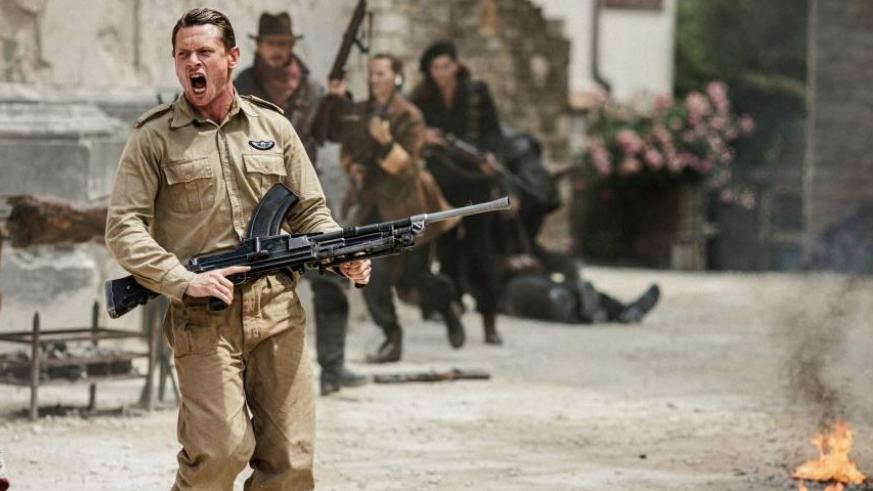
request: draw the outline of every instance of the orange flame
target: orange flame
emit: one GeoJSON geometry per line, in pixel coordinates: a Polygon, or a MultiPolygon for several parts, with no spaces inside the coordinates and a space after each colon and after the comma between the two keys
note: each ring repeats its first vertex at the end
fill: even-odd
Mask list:
{"type": "MultiPolygon", "coordinates": [[[[851,431],[846,423],[840,422],[835,424],[832,432],[828,434],[818,433],[812,440],[819,454],[819,458],[805,463],[794,470],[793,477],[797,479],[812,480],[822,482],[835,481],[838,483],[827,487],[824,491],[843,491],[843,484],[861,484],[866,480],[866,476],[859,471],[854,461],[850,460],[848,456],[852,448],[853,438],[851,431]]],[[[803,483],[799,483],[798,491],[808,491],[803,483]]]]}
{"type": "MultiPolygon", "coordinates": [[[[829,486],[828,487],[823,490],[825,491],[844,491],[844,487],[842,483],[837,483],[837,484],[829,486]]],[[[807,487],[802,483],[798,483],[798,491],[809,491],[807,487]]]]}

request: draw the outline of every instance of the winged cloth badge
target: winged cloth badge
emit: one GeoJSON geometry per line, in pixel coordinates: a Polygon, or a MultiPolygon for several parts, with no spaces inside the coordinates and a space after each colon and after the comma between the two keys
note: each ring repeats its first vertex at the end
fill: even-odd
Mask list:
{"type": "Polygon", "coordinates": [[[251,147],[256,149],[265,151],[270,149],[275,146],[275,142],[271,140],[250,140],[248,143],[251,147]]]}

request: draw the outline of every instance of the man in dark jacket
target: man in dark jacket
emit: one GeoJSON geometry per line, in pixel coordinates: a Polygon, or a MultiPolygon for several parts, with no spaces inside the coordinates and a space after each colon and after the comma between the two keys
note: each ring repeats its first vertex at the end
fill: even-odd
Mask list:
{"type": "MultiPolygon", "coordinates": [[[[419,67],[424,80],[413,92],[411,99],[420,109],[427,123],[426,144],[433,147],[445,147],[452,135],[474,145],[486,156],[479,169],[469,172],[462,170],[463,165],[446,158],[437,158],[437,154],[427,158],[427,165],[451,205],[460,206],[492,199],[495,193],[499,168],[494,155],[500,144],[502,136],[494,103],[486,83],[472,79],[467,69],[459,61],[456,47],[451,41],[441,41],[430,46],[421,57],[419,67]]],[[[501,344],[502,340],[496,329],[496,315],[498,308],[498,287],[494,256],[493,231],[493,213],[463,218],[461,227],[451,230],[438,239],[437,250],[441,270],[453,279],[459,296],[463,291],[470,291],[476,299],[478,312],[482,313],[485,343],[501,344]]]]}
{"type": "MultiPolygon", "coordinates": [[[[239,93],[253,95],[272,102],[284,110],[284,114],[297,132],[311,161],[317,166],[317,148],[325,142],[325,136],[320,134],[314,123],[324,92],[322,85],[310,79],[308,67],[294,54],[295,41],[303,37],[293,34],[290,14],[282,12],[276,15],[265,13],[260,16],[257,36],[252,36],[257,42],[254,65],[240,73],[234,83],[239,93]]],[[[314,301],[317,357],[321,370],[320,387],[323,396],[337,391],[341,388],[362,385],[367,379],[345,368],[344,357],[349,308],[346,292],[347,282],[337,276],[308,273],[314,301]]]]}

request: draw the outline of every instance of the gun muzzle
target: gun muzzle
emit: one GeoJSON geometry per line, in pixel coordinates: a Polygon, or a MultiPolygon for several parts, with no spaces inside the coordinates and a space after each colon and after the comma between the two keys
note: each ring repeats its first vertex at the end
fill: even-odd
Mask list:
{"type": "Polygon", "coordinates": [[[463,217],[485,213],[510,209],[510,201],[508,197],[504,197],[487,202],[460,207],[438,212],[421,214],[411,217],[412,221],[422,220],[425,224],[445,220],[457,217],[463,217]]]}

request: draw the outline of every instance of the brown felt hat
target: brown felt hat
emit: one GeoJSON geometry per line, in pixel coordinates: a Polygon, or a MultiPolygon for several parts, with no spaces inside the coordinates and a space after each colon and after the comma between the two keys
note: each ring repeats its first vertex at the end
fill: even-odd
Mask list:
{"type": "Polygon", "coordinates": [[[258,26],[258,31],[257,35],[248,35],[253,39],[257,40],[265,36],[284,35],[290,36],[294,39],[301,39],[303,36],[293,34],[291,16],[286,12],[282,12],[278,14],[274,15],[265,12],[260,15],[258,26]]]}

